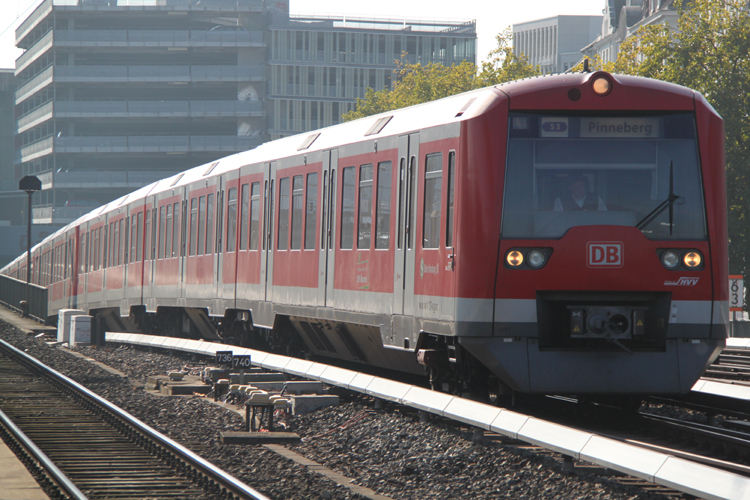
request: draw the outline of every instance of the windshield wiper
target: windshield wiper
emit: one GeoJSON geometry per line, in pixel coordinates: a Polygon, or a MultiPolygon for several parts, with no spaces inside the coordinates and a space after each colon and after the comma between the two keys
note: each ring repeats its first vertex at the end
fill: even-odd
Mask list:
{"type": "Polygon", "coordinates": [[[642,230],[660,215],[665,209],[669,208],[669,234],[672,235],[673,225],[673,209],[674,205],[683,205],[686,200],[682,197],[674,194],[673,166],[673,162],[670,160],[669,189],[669,193],[668,197],[640,221],[636,225],[635,227],[642,230]]]}

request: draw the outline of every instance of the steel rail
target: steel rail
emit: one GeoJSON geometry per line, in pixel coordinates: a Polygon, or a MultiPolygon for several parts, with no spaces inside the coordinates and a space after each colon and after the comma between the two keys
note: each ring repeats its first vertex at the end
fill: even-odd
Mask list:
{"type": "Polygon", "coordinates": [[[0,339],[0,347],[10,352],[25,363],[42,372],[47,376],[109,413],[133,428],[147,438],[155,442],[161,447],[174,454],[180,459],[229,492],[243,499],[254,500],[270,500],[268,497],[238,480],[173,440],[163,435],[154,429],[68,377],[48,367],[29,355],[0,339]]]}
{"type": "Polygon", "coordinates": [[[59,489],[69,497],[74,500],[88,500],[88,497],[79,490],[76,486],[49,458],[31,439],[27,437],[4,412],[0,409],[0,424],[4,429],[24,450],[28,454],[34,458],[47,475],[51,477],[59,489]]]}

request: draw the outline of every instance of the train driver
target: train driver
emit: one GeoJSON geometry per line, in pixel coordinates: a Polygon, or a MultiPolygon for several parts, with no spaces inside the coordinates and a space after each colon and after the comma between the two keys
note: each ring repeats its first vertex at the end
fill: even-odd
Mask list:
{"type": "Polygon", "coordinates": [[[567,192],[561,196],[556,198],[554,202],[553,211],[607,211],[607,208],[603,200],[597,194],[588,192],[588,179],[582,174],[570,175],[566,183],[567,192]]]}

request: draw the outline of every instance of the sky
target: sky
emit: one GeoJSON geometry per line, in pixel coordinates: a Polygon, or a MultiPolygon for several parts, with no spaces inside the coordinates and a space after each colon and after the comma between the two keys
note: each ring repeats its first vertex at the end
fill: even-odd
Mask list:
{"type": "MultiPolygon", "coordinates": [[[[513,24],[560,15],[600,15],[606,0],[577,0],[573,1],[545,0],[522,1],[514,0],[464,0],[457,2],[453,0],[381,0],[374,2],[343,0],[289,0],[291,14],[330,14],[430,20],[477,21],[478,46],[477,55],[478,63],[486,59],[487,53],[495,47],[495,35],[513,24]]],[[[0,0],[0,68],[13,68],[22,51],[15,49],[15,30],[42,0],[0,0]]]]}

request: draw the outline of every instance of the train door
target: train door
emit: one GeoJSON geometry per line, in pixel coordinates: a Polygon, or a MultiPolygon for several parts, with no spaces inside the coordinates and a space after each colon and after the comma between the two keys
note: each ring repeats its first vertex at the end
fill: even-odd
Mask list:
{"type": "Polygon", "coordinates": [[[274,209],[275,198],[274,194],[276,174],[277,162],[265,163],[264,170],[264,221],[263,228],[264,234],[261,258],[261,282],[264,287],[264,300],[269,301],[273,301],[273,231],[274,209]]]}
{"type": "Polygon", "coordinates": [[[416,242],[414,238],[416,201],[417,193],[419,146],[419,132],[399,137],[399,156],[397,189],[395,194],[397,201],[397,219],[395,253],[393,307],[394,314],[413,315],[415,263],[415,249],[416,242]]]}
{"type": "Polygon", "coordinates": [[[187,239],[188,195],[188,188],[184,186],[181,190],[181,198],[175,206],[176,213],[179,217],[176,215],[175,226],[180,228],[177,230],[177,241],[172,243],[177,246],[177,251],[179,258],[179,289],[180,287],[179,298],[184,300],[187,296],[185,275],[186,271],[187,239]]]}
{"type": "Polygon", "coordinates": [[[146,305],[149,311],[156,311],[156,302],[155,298],[156,288],[157,256],[158,216],[158,201],[156,196],[148,196],[147,207],[152,207],[147,210],[146,237],[146,248],[144,258],[144,281],[142,303],[146,305]]]}
{"type": "MultiPolygon", "coordinates": [[[[223,294],[222,289],[223,284],[222,273],[224,262],[226,256],[225,229],[225,215],[227,199],[227,193],[225,192],[224,177],[219,177],[215,183],[216,209],[215,240],[213,265],[214,285],[212,298],[221,298],[223,294]]],[[[230,257],[235,256],[232,253],[230,257]]]]}
{"type": "Polygon", "coordinates": [[[319,270],[318,298],[317,302],[319,306],[331,307],[333,305],[334,289],[335,250],[334,252],[336,211],[336,178],[338,158],[338,150],[332,150],[323,152],[323,163],[322,170],[323,184],[322,188],[323,210],[321,220],[321,229],[319,270]]]}
{"type": "Polygon", "coordinates": [[[223,204],[226,213],[224,217],[226,227],[224,231],[224,237],[225,241],[222,255],[221,270],[220,274],[221,280],[219,291],[219,296],[222,300],[225,308],[235,308],[235,301],[237,274],[237,258],[240,245],[238,239],[239,235],[241,199],[239,176],[240,169],[227,173],[223,183],[222,188],[225,200],[223,204]]]}

